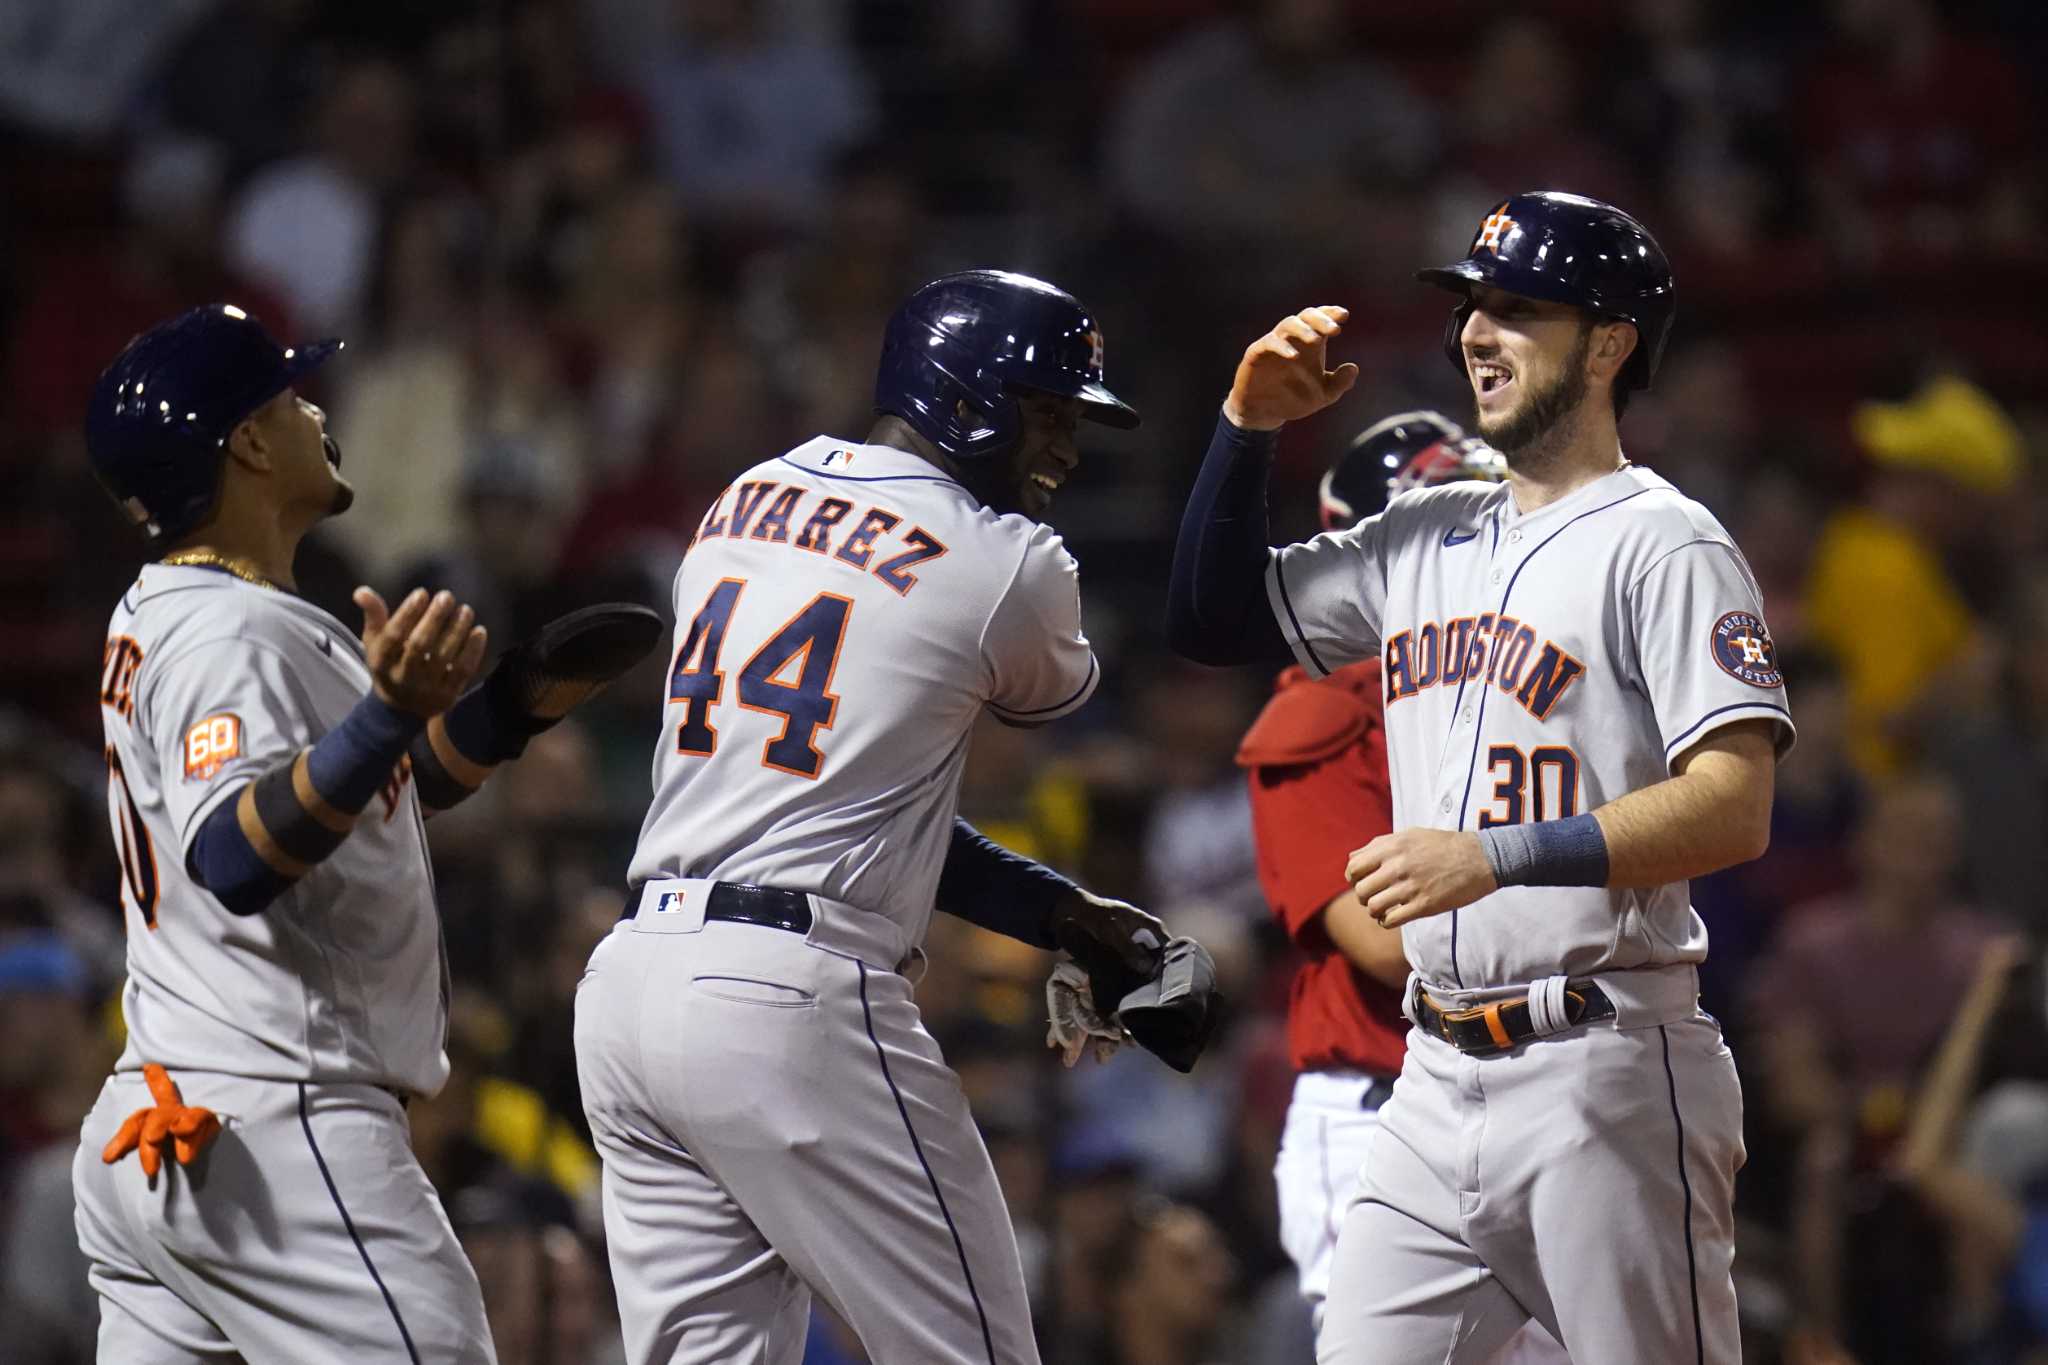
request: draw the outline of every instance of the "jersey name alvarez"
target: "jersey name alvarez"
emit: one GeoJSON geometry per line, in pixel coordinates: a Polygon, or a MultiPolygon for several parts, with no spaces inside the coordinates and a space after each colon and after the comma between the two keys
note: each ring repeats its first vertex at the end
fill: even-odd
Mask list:
{"type": "MultiPolygon", "coordinates": [[[[908,596],[920,581],[913,567],[947,554],[949,548],[921,526],[905,526],[902,514],[888,508],[810,490],[802,484],[756,479],[736,483],[721,491],[701,523],[690,547],[714,538],[757,541],[807,551],[857,572],[870,573],[901,596],[908,596]]],[[[853,450],[832,449],[818,461],[824,470],[849,470],[857,455],[853,450]]]]}
{"type": "Polygon", "coordinates": [[[948,843],[969,734],[985,710],[1009,724],[1045,724],[1083,705],[1097,683],[1098,667],[1081,624],[1078,567],[1053,529],[1019,515],[995,513],[947,473],[913,453],[821,436],[739,473],[703,519],[676,575],[672,596],[676,619],[665,718],[653,758],[654,793],[627,879],[691,876],[810,891],[897,920],[906,946],[921,940],[948,843]]]}

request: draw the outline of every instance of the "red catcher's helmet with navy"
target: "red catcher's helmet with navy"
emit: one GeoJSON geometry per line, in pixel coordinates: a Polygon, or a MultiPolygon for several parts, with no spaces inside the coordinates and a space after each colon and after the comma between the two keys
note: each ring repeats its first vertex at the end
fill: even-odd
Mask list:
{"type": "MultiPolygon", "coordinates": [[[[231,304],[213,304],[190,310],[134,338],[99,377],[89,401],[85,424],[89,463],[100,482],[145,535],[152,556],[208,521],[220,496],[227,438],[245,418],[344,347],[340,340],[325,340],[294,348],[281,347],[249,313],[231,304]]],[[[329,457],[339,464],[338,447],[329,442],[329,457]]]]}
{"type": "Polygon", "coordinates": [[[1508,475],[1505,457],[1477,437],[1468,437],[1458,425],[1435,411],[1419,410],[1392,415],[1360,433],[1321,480],[1319,491],[1321,521],[1325,530],[1344,529],[1379,511],[1396,496],[1413,489],[1464,480],[1501,481],[1508,475]]]}
{"type": "Polygon", "coordinates": [[[1601,318],[1629,321],[1638,329],[1638,344],[1617,382],[1622,391],[1650,388],[1676,314],[1675,284],[1668,258],[1646,228],[1631,215],[1602,201],[1560,191],[1540,191],[1513,196],[1495,207],[1482,221],[1463,261],[1418,272],[1418,279],[1468,297],[1454,312],[1444,336],[1444,350],[1462,377],[1467,372],[1459,337],[1470,310],[1469,293],[1476,283],[1527,297],[1577,306],[1601,318]]]}

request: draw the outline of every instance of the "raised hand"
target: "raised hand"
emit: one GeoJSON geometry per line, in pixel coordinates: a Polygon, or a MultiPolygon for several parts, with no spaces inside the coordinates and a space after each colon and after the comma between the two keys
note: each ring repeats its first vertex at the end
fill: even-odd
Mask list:
{"type": "Polygon", "coordinates": [[[423,589],[415,589],[392,612],[374,590],[366,586],[357,588],[352,598],[364,614],[362,640],[376,695],[390,706],[429,719],[447,709],[469,686],[484,658],[487,640],[486,629],[475,624],[475,612],[445,591],[431,596],[423,589]]]}
{"type": "Polygon", "coordinates": [[[1274,430],[1288,421],[1306,417],[1330,405],[1352,388],[1360,369],[1349,361],[1332,370],[1325,368],[1327,341],[1340,333],[1350,314],[1341,306],[1327,305],[1308,309],[1286,318],[1245,350],[1223,412],[1236,427],[1248,430],[1274,430]]]}

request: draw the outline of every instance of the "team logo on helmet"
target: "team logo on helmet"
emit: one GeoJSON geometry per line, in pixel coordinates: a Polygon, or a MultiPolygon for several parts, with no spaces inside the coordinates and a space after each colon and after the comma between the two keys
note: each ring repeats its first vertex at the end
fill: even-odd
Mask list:
{"type": "Polygon", "coordinates": [[[1090,368],[1099,374],[1104,368],[1104,343],[1101,329],[1092,327],[1084,336],[1090,348],[1090,368]]]}
{"type": "Polygon", "coordinates": [[[1716,622],[1711,634],[1711,648],[1716,662],[1727,673],[1753,686],[1772,689],[1784,686],[1784,678],[1777,666],[1775,647],[1762,621],[1753,613],[1738,610],[1726,613],[1716,622]]]}
{"type": "Polygon", "coordinates": [[[1505,202],[1484,220],[1469,254],[1475,254],[1483,247],[1499,254],[1501,239],[1517,227],[1516,221],[1504,212],[1507,206],[1505,202]]]}

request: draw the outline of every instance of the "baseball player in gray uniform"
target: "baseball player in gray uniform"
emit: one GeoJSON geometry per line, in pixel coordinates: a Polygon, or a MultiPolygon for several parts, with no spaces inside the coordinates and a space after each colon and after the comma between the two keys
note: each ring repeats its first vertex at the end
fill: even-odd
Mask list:
{"type": "Polygon", "coordinates": [[[1738,1361],[1731,1197],[1742,1155],[1740,1085],[1717,1024],[1697,1007],[1696,968],[1708,945],[1685,881],[1758,855],[1767,843],[1774,761],[1793,733],[1754,578],[1713,515],[1622,454],[1616,420],[1630,390],[1648,386],[1674,314],[1670,267],[1648,231],[1617,208],[1546,191],[1510,198],[1485,218],[1465,259],[1422,277],[1459,294],[1444,348],[1473,387],[1479,434],[1508,458],[1509,481],[1411,492],[1356,526],[1274,551],[1264,544],[1264,477],[1275,430],[1334,401],[1356,380],[1356,366],[1324,369],[1325,347],[1348,320],[1343,308],[1306,309],[1247,349],[1180,532],[1169,621],[1180,650],[1214,664],[1291,656],[1315,676],[1375,655],[1380,659],[1395,828],[1352,854],[1345,876],[1370,915],[1404,932],[1410,1045],[1340,1233],[1318,1358],[1326,1362],[1416,1365],[1482,1361],[1532,1316],[1559,1339],[1577,1365],[1738,1361]]]}
{"type": "MultiPolygon", "coordinates": [[[[216,1361],[494,1360],[477,1281],[411,1148],[403,1106],[443,1085],[447,983],[422,816],[457,802],[596,684],[546,670],[617,630],[575,621],[507,654],[482,686],[466,692],[487,644],[468,607],[416,591],[392,611],[365,587],[363,639],[292,591],[294,551],[305,532],[353,498],[322,416],[293,386],[341,343],[284,350],[243,310],[221,304],[184,314],[135,339],[98,381],[87,417],[94,472],[145,532],[152,556],[111,617],[101,684],[111,820],[121,864],[127,934],[126,1048],[83,1127],[74,1173],[77,1230],[101,1304],[99,1360],[127,1365],[216,1361]]],[[[643,653],[659,634],[658,616],[635,623],[643,653]]]]}
{"type": "Polygon", "coordinates": [[[1076,564],[1041,518],[1076,463],[1076,420],[1134,427],[1138,416],[1103,386],[1101,332],[1073,297],[1027,276],[977,270],[919,288],[889,322],[877,383],[878,423],[862,442],[819,437],[744,472],[707,513],[675,579],[676,651],[654,762],[654,795],[629,872],[634,889],[620,926],[596,949],[576,999],[576,1043],[584,1102],[604,1164],[603,1207],[629,1361],[792,1364],[802,1357],[813,1293],[847,1322],[875,1361],[1025,1365],[1038,1359],[1018,1247],[992,1167],[957,1080],[922,1024],[905,971],[936,907],[1045,948],[1108,944],[1136,969],[1150,969],[1166,945],[1158,921],[994,847],[954,816],[970,730],[985,709],[1009,724],[1038,725],[1078,709],[1097,685],[1097,662],[1081,628],[1076,564]]]}

